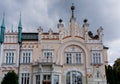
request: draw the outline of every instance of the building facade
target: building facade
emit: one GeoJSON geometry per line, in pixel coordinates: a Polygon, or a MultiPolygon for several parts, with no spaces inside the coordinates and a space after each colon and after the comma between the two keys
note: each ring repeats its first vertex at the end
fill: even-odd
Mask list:
{"type": "Polygon", "coordinates": [[[14,70],[19,76],[19,83],[22,84],[106,84],[105,65],[107,65],[107,52],[108,48],[103,45],[103,28],[101,27],[97,29],[97,34],[95,35],[90,31],[89,30],[89,25],[87,19],[83,20],[83,25],[81,26],[76,22],[74,14],[75,7],[71,5],[72,16],[71,14],[70,20],[67,27],[64,27],[64,24],[62,23],[62,19],[59,20],[58,27],[58,32],[53,32],[52,28],[51,30],[50,28],[48,32],[43,31],[42,27],[38,27],[37,32],[22,32],[22,28],[21,17],[20,18],[18,26],[18,32],[11,31],[5,32],[5,26],[4,15],[2,22],[0,30],[0,77],[1,81],[2,79],[7,72],[10,71],[14,70]]]}

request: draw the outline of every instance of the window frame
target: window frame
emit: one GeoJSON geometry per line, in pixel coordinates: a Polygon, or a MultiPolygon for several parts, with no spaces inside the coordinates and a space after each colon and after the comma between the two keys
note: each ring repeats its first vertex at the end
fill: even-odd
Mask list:
{"type": "Polygon", "coordinates": [[[16,50],[14,49],[9,49],[8,51],[8,49],[4,51],[5,53],[4,52],[5,56],[4,63],[8,65],[15,64],[16,52],[16,50]]]}
{"type": "Polygon", "coordinates": [[[73,71],[70,71],[66,73],[66,84],[74,84],[75,82],[77,82],[77,84],[78,84],[78,82],[77,81],[74,81],[74,83],[73,83],[73,80],[78,80],[78,79],[74,78],[74,74],[73,73],[75,73],[75,77],[77,77],[77,75],[79,73],[79,76],[81,81],[79,81],[79,84],[83,84],[83,80],[82,77],[83,77],[81,72],[73,70],[73,71]],[[67,78],[68,76],[69,78],[67,78]]]}
{"type": "Polygon", "coordinates": [[[22,50],[21,57],[21,63],[26,64],[30,64],[32,61],[32,50],[22,50]]]}
{"type": "Polygon", "coordinates": [[[92,64],[95,65],[97,64],[100,65],[102,64],[102,51],[100,50],[92,50],[92,64]]]}

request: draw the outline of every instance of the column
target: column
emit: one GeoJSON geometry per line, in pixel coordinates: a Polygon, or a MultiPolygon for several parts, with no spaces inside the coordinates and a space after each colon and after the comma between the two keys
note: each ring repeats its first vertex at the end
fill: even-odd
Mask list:
{"type": "Polygon", "coordinates": [[[54,74],[52,72],[51,77],[51,84],[54,84],[54,74]]]}
{"type": "Polygon", "coordinates": [[[40,73],[40,84],[42,84],[43,77],[43,73],[40,73]]]}
{"type": "Polygon", "coordinates": [[[33,79],[30,79],[34,81],[33,82],[32,84],[36,84],[36,77],[34,73],[33,75],[33,79]]]}
{"type": "Polygon", "coordinates": [[[2,44],[0,42],[0,68],[1,66],[1,46],[2,44]]]}
{"type": "Polygon", "coordinates": [[[61,74],[59,74],[59,84],[61,84],[61,74]]]}
{"type": "Polygon", "coordinates": [[[20,59],[19,60],[20,56],[19,58],[20,53],[19,55],[20,51],[19,53],[20,49],[20,45],[18,44],[17,54],[16,58],[17,62],[16,60],[17,67],[19,67],[19,61],[20,59]]]}

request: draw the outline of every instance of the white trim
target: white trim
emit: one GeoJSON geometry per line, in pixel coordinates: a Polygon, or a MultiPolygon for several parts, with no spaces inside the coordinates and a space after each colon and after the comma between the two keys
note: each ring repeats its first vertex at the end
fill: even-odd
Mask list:
{"type": "Polygon", "coordinates": [[[24,50],[21,51],[21,62],[20,63],[31,63],[32,62],[32,50],[28,50],[28,49],[24,50]],[[23,62],[23,57],[25,57],[25,59],[24,59],[25,61],[23,62]],[[23,52],[25,54],[25,56],[23,56],[23,52]],[[30,60],[29,60],[29,54],[30,54],[30,60]],[[27,54],[27,55],[26,54],[27,54]],[[27,58],[27,59],[26,58],[27,58]],[[30,62],[29,61],[30,61],[30,62]]]}
{"type": "Polygon", "coordinates": [[[2,44],[0,42],[0,68],[2,64],[2,44]]]}
{"type": "Polygon", "coordinates": [[[18,44],[18,47],[16,57],[17,61],[16,62],[17,67],[19,67],[19,64],[20,56],[19,56],[21,52],[19,52],[20,50],[20,44],[18,44]]]}

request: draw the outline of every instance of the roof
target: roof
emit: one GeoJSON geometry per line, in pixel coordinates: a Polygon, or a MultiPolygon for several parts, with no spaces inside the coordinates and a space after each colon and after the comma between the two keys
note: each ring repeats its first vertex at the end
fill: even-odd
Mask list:
{"type": "Polygon", "coordinates": [[[109,47],[103,46],[104,49],[109,49],[109,47]]]}
{"type": "Polygon", "coordinates": [[[38,33],[22,33],[22,41],[38,41],[38,33]]]}

